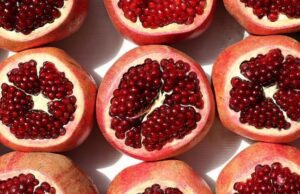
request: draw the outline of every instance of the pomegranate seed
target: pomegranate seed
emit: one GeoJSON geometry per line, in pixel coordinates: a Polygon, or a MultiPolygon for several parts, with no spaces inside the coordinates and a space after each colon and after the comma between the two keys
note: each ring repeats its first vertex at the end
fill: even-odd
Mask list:
{"type": "Polygon", "coordinates": [[[181,192],[178,188],[174,188],[168,187],[166,189],[162,189],[160,185],[158,184],[153,184],[151,187],[147,187],[144,191],[143,193],[137,193],[140,194],[183,194],[183,192],[181,192]]]}

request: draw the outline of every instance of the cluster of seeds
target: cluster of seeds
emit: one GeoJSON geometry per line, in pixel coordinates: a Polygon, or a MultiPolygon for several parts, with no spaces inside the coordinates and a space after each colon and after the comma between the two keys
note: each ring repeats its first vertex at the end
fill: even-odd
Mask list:
{"type": "Polygon", "coordinates": [[[55,19],[59,18],[61,14],[59,10],[61,8],[64,6],[64,0],[0,0],[0,27],[10,31],[14,31],[19,32],[25,34],[29,34],[36,29],[41,27],[48,23],[53,23],[55,19]]]}
{"type": "Polygon", "coordinates": [[[166,189],[162,189],[160,185],[158,184],[153,184],[151,187],[147,187],[143,193],[137,193],[140,194],[183,194],[178,188],[174,188],[168,187],[166,189]]]}
{"type": "Polygon", "coordinates": [[[31,59],[30,61],[18,64],[18,67],[11,70],[7,75],[9,81],[13,83],[13,87],[4,82],[1,86],[0,111],[0,119],[2,123],[9,127],[11,133],[15,135],[18,139],[54,139],[65,134],[66,130],[63,126],[74,119],[74,113],[76,110],[76,97],[72,96],[73,90],[73,84],[66,78],[64,73],[58,71],[53,63],[49,62],[45,62],[41,68],[38,76],[37,62],[31,59]],[[48,113],[43,110],[34,109],[34,103],[31,95],[39,95],[41,92],[45,99],[52,100],[48,102],[48,113]]]}
{"type": "Polygon", "coordinates": [[[33,174],[29,173],[30,174],[21,174],[12,178],[6,179],[8,180],[0,180],[0,194],[55,194],[56,192],[55,188],[50,186],[50,184],[46,182],[42,182],[40,185],[39,179],[38,181],[33,174]]]}
{"type": "Polygon", "coordinates": [[[166,0],[162,1],[158,0],[119,0],[118,5],[120,9],[122,9],[126,18],[133,22],[136,22],[138,18],[141,22],[144,28],[151,28],[153,29],[166,26],[173,23],[184,24],[188,25],[193,23],[197,15],[202,15],[206,6],[206,0],[166,0]]]}
{"type": "Polygon", "coordinates": [[[125,139],[125,145],[135,148],[140,148],[143,146],[149,151],[159,150],[168,143],[176,139],[182,139],[197,127],[197,122],[201,120],[201,115],[197,112],[195,108],[202,109],[204,105],[198,79],[196,73],[190,70],[190,65],[180,60],[176,61],[172,59],[163,59],[159,62],[151,59],[146,59],[144,63],[130,68],[123,76],[118,87],[113,93],[109,113],[112,118],[111,123],[111,127],[115,132],[116,137],[120,139],[125,139]],[[151,112],[149,112],[155,101],[163,96],[166,96],[161,106],[156,108],[151,112]]]}
{"type": "Polygon", "coordinates": [[[278,20],[280,14],[283,14],[290,18],[300,18],[300,1],[298,0],[262,0],[258,1],[254,0],[239,0],[243,3],[248,7],[254,8],[253,9],[253,13],[259,18],[263,18],[265,15],[270,21],[274,22],[278,20]]]}
{"type": "Polygon", "coordinates": [[[237,77],[232,78],[231,82],[232,88],[230,91],[229,107],[236,112],[241,112],[240,117],[240,122],[244,124],[248,124],[259,129],[266,128],[289,129],[291,125],[286,119],[283,111],[285,111],[289,119],[297,122],[300,118],[300,95],[298,90],[300,89],[300,59],[289,55],[285,57],[282,54],[280,49],[273,49],[264,55],[260,54],[256,57],[251,58],[249,61],[244,61],[240,66],[241,73],[247,80],[237,77]],[[265,96],[264,92],[264,88],[274,87],[275,84],[278,90],[273,96],[274,100],[265,96]]]}

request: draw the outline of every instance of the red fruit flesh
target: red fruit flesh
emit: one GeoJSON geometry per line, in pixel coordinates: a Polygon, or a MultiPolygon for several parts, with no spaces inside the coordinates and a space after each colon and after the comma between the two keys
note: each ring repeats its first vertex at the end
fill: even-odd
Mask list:
{"type": "Polygon", "coordinates": [[[73,148],[84,140],[91,130],[92,124],[93,109],[96,89],[94,81],[77,65],[63,51],[52,48],[44,48],[42,49],[35,49],[19,53],[3,62],[0,71],[2,78],[0,81],[1,87],[0,110],[1,132],[0,136],[3,143],[8,146],[14,149],[36,151],[44,150],[61,151],[73,148]],[[87,94],[83,94],[83,88],[91,92],[87,94]],[[87,95],[91,96],[87,99],[82,98],[87,95]],[[81,118],[84,114],[85,118],[81,118]],[[43,145],[40,141],[44,141],[43,145]]]}
{"type": "Polygon", "coordinates": [[[75,32],[81,25],[86,15],[88,4],[88,0],[80,0],[75,2],[72,0],[68,1],[64,0],[8,0],[0,2],[0,48],[17,51],[37,46],[64,38],[75,32]]]}
{"type": "Polygon", "coordinates": [[[181,39],[192,38],[202,33],[210,25],[215,9],[216,0],[189,0],[191,1],[179,0],[175,1],[171,0],[162,1],[152,0],[104,0],[108,12],[117,29],[119,29],[124,36],[139,44],[143,44],[168,43],[177,41],[181,39]]]}
{"type": "Polygon", "coordinates": [[[299,156],[300,152],[298,149],[289,146],[263,143],[258,143],[251,146],[240,153],[225,166],[218,178],[216,186],[216,194],[232,194],[230,193],[238,194],[254,193],[273,194],[278,194],[282,193],[297,194],[300,192],[300,163],[299,156]]]}
{"type": "Polygon", "coordinates": [[[71,160],[61,155],[46,153],[33,153],[11,152],[0,157],[0,194],[47,194],[70,193],[75,193],[96,194],[98,193],[96,188],[86,175],[79,170],[71,160]]]}
{"type": "Polygon", "coordinates": [[[271,142],[288,142],[297,139],[300,135],[300,125],[298,121],[300,117],[299,108],[298,80],[300,79],[300,74],[296,73],[300,65],[300,50],[299,43],[292,39],[281,36],[272,36],[270,37],[250,37],[226,49],[218,58],[213,69],[213,80],[217,98],[218,108],[222,122],[229,129],[239,134],[255,140],[271,142]]]}
{"type": "Polygon", "coordinates": [[[188,165],[183,162],[175,160],[166,160],[164,161],[143,163],[129,167],[120,172],[111,183],[108,189],[107,194],[122,194],[126,193],[141,194],[176,194],[191,193],[212,194],[210,189],[204,180],[195,173],[188,165]],[[160,173],[163,168],[164,173],[160,173]],[[179,173],[182,176],[178,176],[179,173]]]}
{"type": "Polygon", "coordinates": [[[234,16],[239,23],[251,33],[260,35],[281,34],[285,33],[296,32],[300,30],[300,23],[299,25],[300,18],[300,2],[297,0],[266,0],[262,1],[246,0],[224,0],[225,6],[229,13],[234,16]]]}
{"type": "Polygon", "coordinates": [[[116,64],[112,67],[104,78],[99,89],[97,103],[97,118],[100,128],[107,139],[110,142],[118,149],[134,157],[145,160],[156,160],[169,157],[182,152],[189,148],[200,140],[206,133],[212,122],[214,113],[214,104],[208,82],[203,71],[199,67],[197,63],[188,57],[176,50],[169,47],[161,46],[145,46],[133,50],[121,57],[116,64]]]}

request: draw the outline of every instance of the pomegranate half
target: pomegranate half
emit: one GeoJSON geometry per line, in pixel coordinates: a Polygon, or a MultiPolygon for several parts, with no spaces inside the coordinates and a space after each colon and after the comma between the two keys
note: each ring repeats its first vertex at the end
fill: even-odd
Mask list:
{"type": "Polygon", "coordinates": [[[1,89],[0,108],[0,141],[5,145],[13,149],[21,151],[63,151],[71,149],[77,146],[84,141],[90,132],[93,124],[94,109],[96,96],[96,85],[92,77],[69,56],[63,51],[58,48],[39,48],[25,51],[18,53],[2,62],[0,65],[0,85],[1,89]]]}
{"type": "Polygon", "coordinates": [[[97,121],[106,139],[117,149],[133,157],[144,160],[158,160],[179,154],[187,150],[199,142],[207,133],[214,119],[215,111],[214,101],[210,85],[200,65],[186,55],[179,51],[167,46],[152,45],[139,47],[130,51],[123,56],[112,66],[103,79],[99,88],[96,105],[97,121]]]}
{"type": "Polygon", "coordinates": [[[22,0],[6,0],[0,2],[0,48],[16,51],[24,50],[30,48],[38,46],[65,38],[66,37],[77,31],[82,24],[87,14],[89,0],[22,0]]]}
{"type": "Polygon", "coordinates": [[[228,11],[248,32],[259,35],[265,35],[280,34],[300,31],[300,0],[266,0],[262,1],[246,0],[223,0],[225,7],[228,11]]]}
{"type": "Polygon", "coordinates": [[[170,0],[161,1],[153,0],[104,0],[108,14],[117,29],[127,38],[138,44],[150,44],[171,43],[183,39],[187,39],[196,37],[206,30],[212,21],[216,6],[216,0],[193,0],[189,1],[181,0],[176,1],[170,0]]]}
{"type": "Polygon", "coordinates": [[[226,165],[219,176],[216,185],[216,193],[219,194],[233,194],[231,193],[240,194],[256,193],[267,194],[279,194],[283,193],[288,194],[296,194],[300,193],[300,150],[290,146],[275,144],[261,143],[257,143],[244,150],[226,165]]]}
{"type": "Polygon", "coordinates": [[[185,163],[181,161],[177,160],[165,160],[165,161],[141,163],[127,168],[117,175],[110,185],[106,194],[173,194],[212,194],[210,189],[204,180],[195,173],[192,168],[185,163]]]}
{"type": "Polygon", "coordinates": [[[62,155],[47,153],[35,153],[15,152],[11,152],[0,157],[0,193],[7,194],[77,194],[81,193],[86,194],[98,194],[97,189],[90,179],[68,158],[62,155]]]}
{"type": "Polygon", "coordinates": [[[300,97],[300,44],[295,40],[288,37],[275,35],[273,36],[259,37],[251,36],[231,46],[223,51],[218,58],[213,67],[213,71],[212,75],[218,109],[220,118],[224,126],[236,133],[254,140],[269,142],[283,143],[292,141],[300,137],[300,103],[299,105],[300,97]]]}

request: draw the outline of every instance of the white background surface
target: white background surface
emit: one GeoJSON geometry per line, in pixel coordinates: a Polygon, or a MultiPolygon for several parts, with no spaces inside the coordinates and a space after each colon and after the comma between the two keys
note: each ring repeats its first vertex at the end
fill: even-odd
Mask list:
{"type": "MultiPolygon", "coordinates": [[[[91,0],[90,8],[88,17],[82,28],[74,35],[60,42],[50,45],[64,49],[92,74],[98,85],[107,70],[117,58],[127,51],[137,46],[132,43],[123,39],[113,27],[107,15],[102,0],[91,0]]],[[[191,150],[175,158],[185,161],[191,165],[196,171],[200,175],[206,180],[214,191],[215,181],[220,171],[226,162],[242,149],[250,145],[251,141],[240,137],[226,130],[220,123],[217,118],[209,133],[204,140],[191,150]]],[[[113,149],[106,141],[101,134],[99,129],[95,126],[93,132],[87,140],[78,148],[64,154],[70,157],[93,179],[101,194],[104,194],[110,182],[118,172],[128,166],[140,162],[124,155],[113,149]]],[[[212,64],[220,52],[229,45],[243,39],[245,32],[226,12],[220,0],[219,0],[216,15],[210,28],[202,35],[196,39],[182,42],[172,45],[188,54],[198,61],[202,66],[210,79],[211,70],[212,64]]],[[[12,54],[0,49],[0,61],[12,54]]],[[[9,152],[10,150],[0,145],[0,155],[9,152]]],[[[300,148],[300,140],[291,144],[300,148]]],[[[300,39],[299,33],[295,37],[300,39]]]]}

